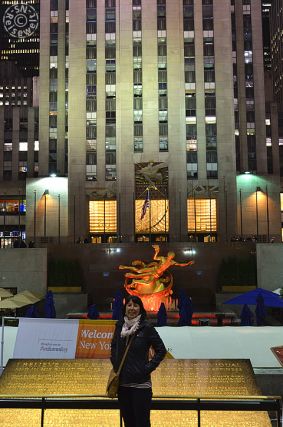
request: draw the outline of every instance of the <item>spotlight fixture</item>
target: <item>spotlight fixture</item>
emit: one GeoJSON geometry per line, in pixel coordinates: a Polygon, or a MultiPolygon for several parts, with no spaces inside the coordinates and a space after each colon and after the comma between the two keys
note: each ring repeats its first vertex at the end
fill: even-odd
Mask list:
{"type": "Polygon", "coordinates": [[[184,255],[187,255],[192,256],[196,254],[196,250],[194,248],[190,247],[188,248],[183,250],[184,255]]]}
{"type": "Polygon", "coordinates": [[[263,191],[260,186],[257,186],[256,188],[256,192],[263,192],[263,191]]]}
{"type": "Polygon", "coordinates": [[[46,188],[43,194],[44,196],[49,195],[49,190],[47,189],[46,188]]]}
{"type": "Polygon", "coordinates": [[[105,249],[105,253],[107,253],[109,255],[116,254],[114,253],[119,253],[121,252],[121,248],[111,248],[109,247],[105,249]]]}

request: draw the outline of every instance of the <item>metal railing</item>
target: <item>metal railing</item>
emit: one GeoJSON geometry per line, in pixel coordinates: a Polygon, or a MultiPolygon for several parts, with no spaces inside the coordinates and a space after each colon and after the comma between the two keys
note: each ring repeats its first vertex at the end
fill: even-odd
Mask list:
{"type": "MultiPolygon", "coordinates": [[[[173,410],[177,411],[180,410],[197,411],[197,426],[201,427],[201,411],[255,411],[274,412],[276,416],[275,423],[276,427],[280,427],[282,408],[282,401],[280,396],[268,397],[264,396],[252,397],[247,396],[223,398],[193,398],[156,396],[153,400],[151,409],[156,410],[173,410]]],[[[35,398],[31,397],[10,397],[0,397],[0,408],[37,409],[41,409],[41,422],[40,426],[44,427],[44,419],[45,411],[49,409],[89,409],[103,410],[119,409],[118,399],[109,399],[102,396],[84,396],[80,398],[78,396],[46,397],[35,398]]],[[[122,420],[120,415],[120,427],[122,426],[122,420]]]]}

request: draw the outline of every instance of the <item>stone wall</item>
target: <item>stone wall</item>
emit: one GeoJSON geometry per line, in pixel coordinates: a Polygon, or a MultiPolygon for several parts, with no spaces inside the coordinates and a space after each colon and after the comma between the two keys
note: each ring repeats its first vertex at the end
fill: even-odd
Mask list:
{"type": "Polygon", "coordinates": [[[47,248],[11,248],[9,249],[4,249],[0,250],[0,287],[9,288],[17,288],[18,293],[27,289],[40,295],[44,295],[46,293],[47,283],[47,248]]]}
{"type": "Polygon", "coordinates": [[[258,287],[273,291],[278,288],[283,287],[283,245],[279,243],[274,243],[272,244],[257,244],[256,252],[257,254],[257,279],[258,287]]]}

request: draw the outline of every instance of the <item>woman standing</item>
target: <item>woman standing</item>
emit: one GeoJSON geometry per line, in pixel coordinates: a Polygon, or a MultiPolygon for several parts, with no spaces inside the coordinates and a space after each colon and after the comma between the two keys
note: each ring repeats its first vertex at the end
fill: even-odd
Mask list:
{"type": "Polygon", "coordinates": [[[146,313],[141,299],[136,296],[127,296],[123,309],[124,319],[117,323],[111,346],[111,360],[114,370],[117,371],[130,338],[132,340],[124,363],[120,375],[118,398],[121,412],[125,427],[150,427],[150,411],[152,395],[152,386],[150,376],[151,372],[155,370],[165,356],[166,350],[163,342],[154,327],[146,321],[146,313]],[[155,353],[153,358],[149,361],[149,350],[151,346],[155,353]]]}

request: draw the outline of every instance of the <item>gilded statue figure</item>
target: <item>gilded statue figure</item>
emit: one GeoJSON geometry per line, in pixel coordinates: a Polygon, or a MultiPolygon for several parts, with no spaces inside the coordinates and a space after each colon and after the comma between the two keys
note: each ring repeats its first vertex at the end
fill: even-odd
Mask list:
{"type": "Polygon", "coordinates": [[[140,260],[134,260],[130,266],[122,265],[118,266],[120,270],[129,270],[129,272],[125,273],[125,287],[128,293],[132,295],[136,295],[142,298],[147,309],[159,306],[161,302],[165,302],[172,293],[173,279],[172,274],[167,271],[171,266],[177,266],[184,267],[192,265],[195,261],[190,261],[183,263],[176,262],[174,259],[175,253],[171,251],[168,252],[167,256],[163,256],[159,255],[160,249],[159,245],[152,245],[155,251],[152,262],[146,263],[140,260]]]}

